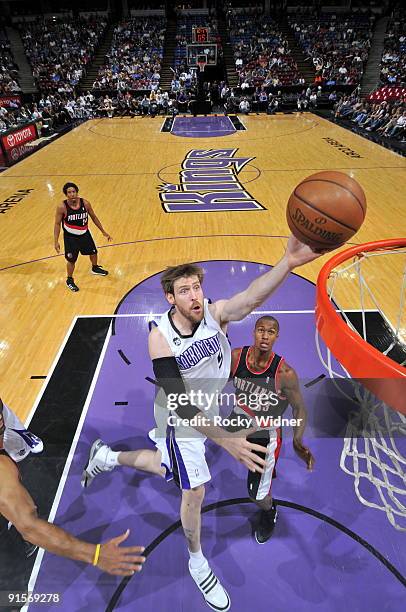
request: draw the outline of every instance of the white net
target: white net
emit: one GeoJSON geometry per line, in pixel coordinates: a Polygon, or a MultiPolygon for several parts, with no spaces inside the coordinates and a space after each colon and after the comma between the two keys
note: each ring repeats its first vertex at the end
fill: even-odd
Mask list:
{"type": "MultiPolygon", "coordinates": [[[[406,531],[406,417],[390,408],[358,382],[352,379],[348,371],[340,364],[334,360],[328,347],[322,347],[317,330],[316,343],[319,357],[339,391],[354,407],[349,414],[340,461],[341,470],[353,477],[355,493],[362,504],[384,512],[392,526],[401,531],[406,531]]],[[[338,314],[342,316],[348,325],[366,341],[370,338],[367,312],[378,313],[391,331],[387,336],[387,346],[381,346],[381,352],[388,355],[395,347],[398,362],[404,365],[405,361],[402,357],[402,349],[406,355],[405,330],[406,249],[361,253],[331,273],[328,293],[331,300],[335,302],[338,314]],[[351,284],[350,297],[353,309],[354,304],[355,288],[359,301],[360,324],[354,325],[349,315],[350,310],[343,307],[351,284]],[[391,284],[391,289],[396,288],[388,300],[386,295],[377,300],[377,294],[381,295],[379,279],[389,277],[384,275],[384,268],[396,282],[391,284]],[[389,267],[387,257],[397,256],[395,260],[391,259],[389,267]],[[385,309],[381,305],[382,299],[385,303],[385,309]],[[381,258],[377,266],[377,257],[381,258]]]]}

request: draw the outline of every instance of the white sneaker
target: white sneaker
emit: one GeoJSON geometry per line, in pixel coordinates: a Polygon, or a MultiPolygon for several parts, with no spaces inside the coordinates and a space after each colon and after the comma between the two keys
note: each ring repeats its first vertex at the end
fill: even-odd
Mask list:
{"type": "Polygon", "coordinates": [[[113,470],[116,464],[109,464],[107,460],[108,458],[108,454],[112,449],[100,439],[97,439],[93,444],[90,450],[88,462],[82,473],[81,486],[84,488],[88,488],[97,475],[103,472],[108,472],[113,470]]]}
{"type": "Polygon", "coordinates": [[[230,597],[212,571],[206,559],[203,566],[197,569],[192,569],[189,562],[189,570],[192,577],[202,594],[209,607],[218,612],[225,612],[229,610],[231,605],[230,597]]]}
{"type": "Polygon", "coordinates": [[[31,453],[35,454],[39,454],[43,451],[44,447],[42,440],[37,436],[28,430],[26,429],[17,429],[11,428],[11,432],[12,431],[17,434],[23,439],[25,443],[29,448],[31,453]]]}

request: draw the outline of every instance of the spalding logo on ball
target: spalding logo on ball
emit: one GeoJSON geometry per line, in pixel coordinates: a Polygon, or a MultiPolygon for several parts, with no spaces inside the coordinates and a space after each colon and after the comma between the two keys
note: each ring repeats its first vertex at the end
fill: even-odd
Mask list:
{"type": "Polygon", "coordinates": [[[312,175],[304,179],[294,190],[289,199],[287,207],[287,220],[292,233],[302,242],[317,250],[331,250],[339,247],[349,240],[360,228],[365,218],[366,212],[366,198],[363,190],[357,182],[345,173],[333,171],[324,171],[312,175]]]}

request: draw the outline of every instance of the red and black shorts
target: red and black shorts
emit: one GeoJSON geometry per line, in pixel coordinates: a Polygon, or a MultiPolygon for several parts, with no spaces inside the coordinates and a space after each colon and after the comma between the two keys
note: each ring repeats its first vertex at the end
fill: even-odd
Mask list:
{"type": "Polygon", "coordinates": [[[86,255],[92,255],[97,253],[96,246],[88,229],[84,234],[79,235],[71,234],[65,231],[64,232],[64,237],[65,259],[72,263],[76,262],[79,254],[86,255]]]}
{"type": "Polygon", "coordinates": [[[266,459],[266,465],[263,473],[254,472],[248,471],[247,483],[248,493],[251,499],[258,501],[262,500],[270,493],[272,481],[276,474],[276,465],[280,453],[282,441],[282,435],[281,428],[271,428],[267,429],[259,430],[246,439],[251,442],[262,446],[267,449],[266,455],[260,452],[254,451],[258,456],[266,459]]]}

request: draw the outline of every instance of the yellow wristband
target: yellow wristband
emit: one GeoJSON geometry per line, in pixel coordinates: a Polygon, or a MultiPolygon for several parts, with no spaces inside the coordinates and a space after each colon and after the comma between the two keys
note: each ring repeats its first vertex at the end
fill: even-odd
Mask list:
{"type": "Polygon", "coordinates": [[[93,561],[93,566],[97,566],[99,559],[100,554],[101,544],[97,544],[96,547],[96,548],[93,561]]]}

